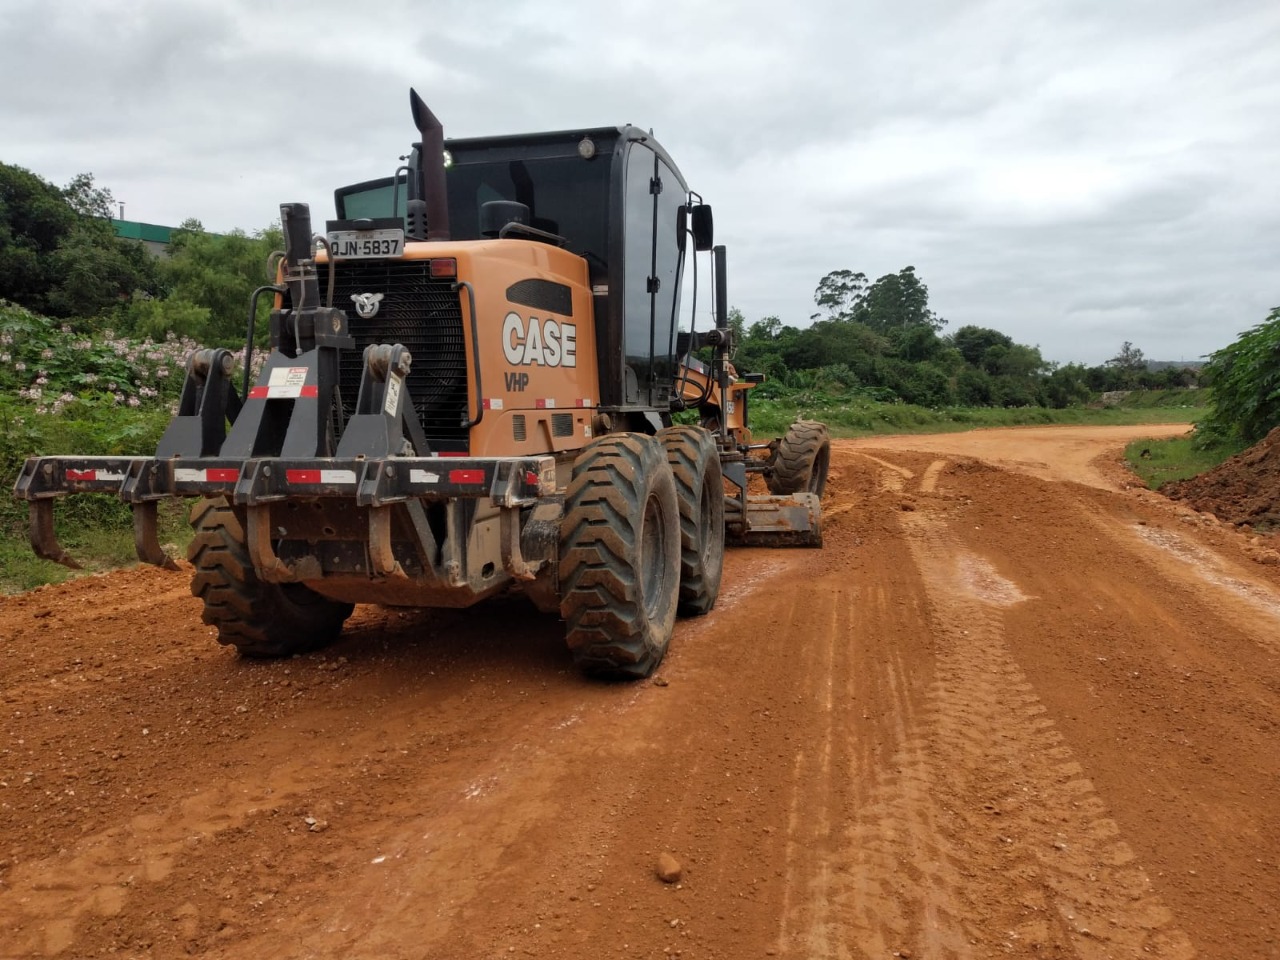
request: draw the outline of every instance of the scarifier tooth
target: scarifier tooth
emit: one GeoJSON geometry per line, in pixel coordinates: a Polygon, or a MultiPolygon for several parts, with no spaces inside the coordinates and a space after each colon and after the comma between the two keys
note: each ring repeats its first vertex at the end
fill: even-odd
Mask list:
{"type": "Polygon", "coordinates": [[[29,538],[34,552],[38,556],[76,570],[83,569],[81,565],[64,550],[57,540],[53,522],[53,499],[41,499],[29,501],[29,538]]]}
{"type": "Polygon", "coordinates": [[[178,566],[174,560],[166,554],[159,543],[157,523],[157,503],[153,501],[145,501],[132,504],[135,550],[140,560],[169,570],[177,570],[178,566]]]}

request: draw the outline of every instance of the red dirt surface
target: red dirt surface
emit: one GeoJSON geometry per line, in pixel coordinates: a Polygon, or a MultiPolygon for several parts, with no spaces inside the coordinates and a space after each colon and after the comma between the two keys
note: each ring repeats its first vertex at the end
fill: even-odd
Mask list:
{"type": "Polygon", "coordinates": [[[360,607],[341,641],[324,653],[277,663],[241,662],[211,639],[183,573],[132,569],[0,600],[0,956],[8,957],[703,958],[1273,957],[1280,955],[1280,567],[1258,562],[1248,536],[1141,489],[1115,465],[1124,441],[1179,428],[1050,428],[835,442],[824,551],[732,550],[720,603],[709,617],[679,623],[670,655],[654,681],[602,686],[574,674],[556,621],[513,599],[462,612],[399,612],[360,607]],[[663,852],[680,863],[680,880],[665,884],[654,874],[663,852]]]}
{"type": "Polygon", "coordinates": [[[1271,531],[1280,525],[1280,428],[1273,430],[1259,443],[1208,472],[1187,480],[1163,485],[1161,492],[1172,499],[1184,501],[1199,511],[1211,513],[1225,522],[1271,531]]]}

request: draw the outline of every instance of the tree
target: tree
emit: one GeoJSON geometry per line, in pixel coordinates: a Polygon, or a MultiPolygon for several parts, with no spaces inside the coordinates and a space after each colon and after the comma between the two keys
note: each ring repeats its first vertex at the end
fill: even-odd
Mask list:
{"type": "Polygon", "coordinates": [[[110,222],[111,193],[95,185],[92,174],[79,174],[63,189],[20,167],[0,164],[0,296],[36,311],[64,317],[93,317],[131,297],[135,290],[151,290],[156,283],[152,261],[139,245],[116,237],[110,222]]]}
{"type": "Polygon", "coordinates": [[[37,311],[47,309],[46,297],[55,277],[49,258],[75,222],[76,214],[66,202],[58,188],[24,168],[0,164],[0,297],[37,311]]]}
{"type": "Polygon", "coordinates": [[[985,353],[990,346],[1000,345],[1006,348],[1014,346],[1014,340],[997,330],[970,325],[966,325],[956,330],[949,338],[952,344],[960,351],[966,362],[974,366],[981,366],[985,353]]]}
{"type": "Polygon", "coordinates": [[[926,326],[936,331],[946,323],[928,307],[928,288],[916,275],[914,266],[907,266],[896,274],[888,274],[877,279],[860,298],[854,308],[851,319],[865,324],[872,329],[881,332],[915,326],[926,326]]]}
{"type": "MultiPolygon", "coordinates": [[[[188,220],[172,233],[170,255],[160,268],[167,295],[161,308],[139,305],[130,312],[135,330],[157,336],[170,330],[215,345],[232,345],[244,342],[249,299],[253,289],[267,282],[265,266],[268,253],[283,246],[282,234],[276,226],[250,236],[239,230],[226,234],[207,233],[198,220],[188,220]],[[156,323],[163,320],[169,305],[174,322],[163,330],[153,329],[156,323]],[[179,319],[190,325],[201,317],[206,318],[201,330],[177,325],[179,319]]],[[[270,298],[261,298],[259,320],[264,320],[270,307],[270,298]]],[[[258,331],[266,329],[260,321],[258,331]]]]}
{"type": "Polygon", "coordinates": [[[917,363],[934,360],[943,349],[944,344],[930,325],[912,325],[899,328],[892,328],[886,333],[898,356],[908,361],[917,363]]]}
{"type": "Polygon", "coordinates": [[[753,341],[766,340],[771,341],[777,339],[783,327],[781,320],[775,316],[770,316],[751,324],[746,337],[753,341]]]}
{"type": "Polygon", "coordinates": [[[1079,364],[1066,364],[1051,371],[1045,383],[1045,394],[1049,405],[1055,408],[1063,408],[1087,401],[1092,393],[1087,382],[1088,369],[1079,364]]]}
{"type": "Polygon", "coordinates": [[[1047,365],[1038,348],[1014,343],[1005,350],[997,365],[997,374],[1026,379],[1037,378],[1045,372],[1047,365]]]}
{"type": "Polygon", "coordinates": [[[61,192],[68,205],[78,216],[107,221],[111,219],[115,212],[114,200],[110,190],[96,186],[92,173],[82,173],[76,175],[61,192]]]}
{"type": "Polygon", "coordinates": [[[727,319],[728,325],[731,331],[733,352],[737,352],[745,340],[745,318],[741,310],[735,306],[728,310],[727,319]]]}
{"type": "MultiPolygon", "coordinates": [[[[814,295],[815,303],[826,310],[828,319],[847,319],[857,307],[867,287],[867,279],[865,274],[843,269],[826,274],[819,282],[814,295]]],[[[815,314],[811,319],[816,319],[819,315],[815,314]]]]}
{"type": "Polygon", "coordinates": [[[1122,382],[1127,387],[1132,387],[1136,382],[1138,375],[1146,369],[1146,362],[1143,352],[1137,348],[1129,341],[1125,341],[1122,345],[1120,352],[1114,357],[1106,361],[1106,365],[1118,371],[1122,382]]]}
{"type": "Polygon", "coordinates": [[[990,376],[980,367],[968,366],[961,370],[956,379],[955,391],[957,402],[966,406],[987,406],[992,404],[995,398],[994,387],[990,376]]]}
{"type": "Polygon", "coordinates": [[[141,244],[116,239],[108,221],[95,220],[81,216],[49,259],[56,281],[47,294],[48,311],[55,316],[72,317],[95,317],[121,302],[128,301],[136,290],[155,288],[155,263],[141,244]]]}

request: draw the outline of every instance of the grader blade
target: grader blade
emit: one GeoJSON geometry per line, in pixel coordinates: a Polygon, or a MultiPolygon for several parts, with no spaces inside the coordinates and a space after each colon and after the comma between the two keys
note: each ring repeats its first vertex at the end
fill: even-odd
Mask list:
{"type": "Polygon", "coordinates": [[[819,498],[810,492],[783,496],[747,496],[745,521],[739,529],[729,531],[728,541],[737,545],[764,547],[784,547],[791,546],[822,547],[821,515],[819,498]]]}

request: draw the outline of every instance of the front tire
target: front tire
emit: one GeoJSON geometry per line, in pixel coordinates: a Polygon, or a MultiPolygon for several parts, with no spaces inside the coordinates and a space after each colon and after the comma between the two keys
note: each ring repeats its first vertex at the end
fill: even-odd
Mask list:
{"type": "Polygon", "coordinates": [[[301,584],[273,584],[258,579],[248,552],[244,531],[238,518],[223,498],[205,498],[194,506],[189,520],[196,532],[187,554],[195,569],[190,590],[204,602],[203,622],[217,628],[219,643],[235,646],[242,656],[257,658],[283,657],[315,650],[335,640],[354,605],[330,600],[301,584]]]}
{"type": "Polygon", "coordinates": [[[809,420],[798,420],[792,423],[780,441],[770,464],[771,468],[765,475],[769,492],[775,495],[787,495],[805,492],[812,493],[821,498],[825,488],[830,459],[830,438],[825,424],[809,420]]]}
{"type": "Polygon", "coordinates": [[[634,679],[649,676],[665,655],[674,626],[680,583],[680,519],[675,484],[662,443],[651,436],[631,433],[605,436],[584,449],[575,461],[562,520],[559,571],[562,616],[566,622],[566,640],[578,667],[590,676],[634,679]]]}
{"type": "Polygon", "coordinates": [[[660,431],[656,436],[663,442],[675,482],[679,509],[681,546],[679,614],[683,616],[698,616],[708,613],[716,602],[722,579],[724,555],[724,487],[719,454],[712,436],[706,429],[690,426],[673,426],[660,431]]]}

